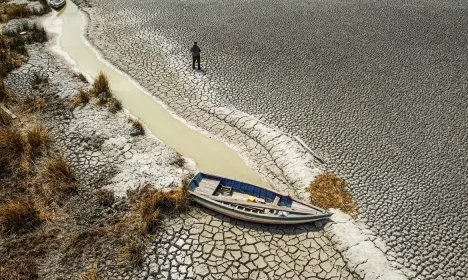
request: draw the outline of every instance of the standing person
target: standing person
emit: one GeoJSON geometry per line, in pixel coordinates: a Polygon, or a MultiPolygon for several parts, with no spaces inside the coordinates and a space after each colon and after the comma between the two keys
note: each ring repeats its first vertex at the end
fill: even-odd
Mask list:
{"type": "Polygon", "coordinates": [[[194,44],[191,48],[190,51],[192,54],[192,68],[195,69],[195,61],[197,61],[198,66],[198,70],[201,70],[200,65],[200,57],[201,49],[198,47],[197,42],[194,42],[194,44]]]}

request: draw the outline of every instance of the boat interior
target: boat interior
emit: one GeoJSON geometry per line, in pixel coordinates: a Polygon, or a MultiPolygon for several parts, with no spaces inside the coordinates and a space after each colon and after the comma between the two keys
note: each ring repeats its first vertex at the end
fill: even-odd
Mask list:
{"type": "Polygon", "coordinates": [[[267,189],[234,180],[198,173],[190,183],[189,189],[195,193],[214,200],[220,203],[226,204],[237,209],[254,213],[286,216],[293,215],[314,215],[322,212],[306,204],[304,204],[287,196],[281,195],[267,189]]]}

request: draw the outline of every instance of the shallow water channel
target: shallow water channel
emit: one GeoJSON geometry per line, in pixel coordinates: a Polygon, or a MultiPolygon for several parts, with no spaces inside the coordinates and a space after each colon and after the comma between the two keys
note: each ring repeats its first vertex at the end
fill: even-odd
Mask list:
{"type": "Polygon", "coordinates": [[[175,118],[160,104],[140,89],[119,71],[99,59],[97,54],[86,42],[83,32],[86,22],[85,16],[72,1],[67,1],[67,5],[56,15],[62,19],[62,35],[60,39],[61,49],[73,59],[80,70],[93,77],[97,76],[100,71],[104,72],[109,79],[112,91],[116,98],[122,101],[123,107],[143,122],[155,136],[184,156],[191,158],[196,162],[199,170],[240,180],[259,185],[266,185],[257,172],[248,167],[235,151],[220,141],[207,137],[199,132],[190,128],[182,122],[175,118]]]}

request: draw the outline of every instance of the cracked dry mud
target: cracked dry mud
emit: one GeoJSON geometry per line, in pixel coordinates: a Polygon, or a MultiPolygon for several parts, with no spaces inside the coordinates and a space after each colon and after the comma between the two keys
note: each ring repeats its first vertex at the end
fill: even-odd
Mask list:
{"type": "MultiPolygon", "coordinates": [[[[341,254],[335,250],[332,243],[325,235],[322,223],[299,226],[265,226],[237,221],[195,206],[189,213],[171,219],[163,232],[158,234],[147,250],[142,268],[129,271],[122,271],[115,268],[115,259],[96,260],[92,259],[82,260],[81,267],[57,267],[58,260],[53,257],[45,264],[41,276],[45,279],[68,278],[91,266],[95,261],[99,261],[101,273],[108,279],[293,279],[361,279],[358,275],[350,272],[341,254]]],[[[67,106],[59,105],[42,120],[51,130],[55,145],[64,152],[77,173],[84,188],[111,188],[119,195],[124,196],[126,190],[151,183],[162,188],[180,182],[189,172],[184,168],[179,168],[170,164],[176,157],[176,152],[150,135],[135,137],[130,136],[132,129],[124,112],[112,114],[105,108],[91,103],[71,109],[67,106]]],[[[36,73],[48,78],[47,92],[57,101],[67,103],[70,98],[76,96],[78,89],[88,86],[75,77],[69,66],[54,56],[43,46],[36,44],[28,47],[30,58],[27,64],[9,74],[7,83],[18,95],[42,92],[31,88],[30,82],[36,73]]],[[[91,213],[84,208],[80,216],[95,219],[98,213],[91,213]]]]}
{"type": "MultiPolygon", "coordinates": [[[[86,9],[91,19],[88,35],[104,56],[134,78],[183,118],[225,140],[244,152],[245,138],[237,139],[235,131],[223,132],[223,119],[258,141],[261,137],[256,130],[246,129],[240,115],[225,113],[235,107],[301,137],[307,144],[325,155],[329,167],[348,179],[362,210],[362,217],[371,230],[382,238],[388,247],[386,254],[393,265],[403,270],[408,277],[422,279],[465,279],[468,271],[467,194],[468,177],[467,143],[468,105],[466,96],[468,60],[466,56],[468,16],[466,3],[449,1],[402,2],[397,0],[383,1],[227,1],[105,1],[91,1],[86,9]],[[202,49],[202,64],[207,72],[191,72],[188,50],[192,41],[198,41],[202,49]],[[212,109],[212,104],[230,109],[212,109]]],[[[262,166],[261,157],[254,154],[247,156],[256,166],[262,166]]]]}

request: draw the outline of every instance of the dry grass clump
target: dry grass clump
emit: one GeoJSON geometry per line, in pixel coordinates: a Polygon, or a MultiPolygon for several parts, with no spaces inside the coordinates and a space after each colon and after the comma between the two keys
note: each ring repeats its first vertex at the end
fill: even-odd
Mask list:
{"type": "Polygon", "coordinates": [[[170,162],[171,165],[175,165],[181,167],[183,167],[185,163],[185,160],[180,153],[177,153],[177,158],[170,162]]]}
{"type": "Polygon", "coordinates": [[[120,259],[123,260],[127,261],[129,263],[134,267],[139,267],[143,264],[144,256],[145,245],[144,241],[141,236],[128,236],[123,239],[126,242],[120,255],[120,259]]]}
{"type": "Polygon", "coordinates": [[[71,167],[63,156],[53,157],[47,158],[44,164],[45,169],[44,176],[45,181],[47,182],[48,190],[54,195],[62,198],[77,192],[78,186],[76,182],[76,178],[73,171],[72,171],[71,167]]]}
{"type": "Polygon", "coordinates": [[[109,100],[109,111],[115,114],[117,112],[121,110],[122,110],[122,105],[121,101],[120,101],[113,97],[112,96],[109,100]]]}
{"type": "Polygon", "coordinates": [[[25,133],[25,139],[33,155],[38,155],[43,153],[49,146],[51,140],[49,130],[40,123],[36,123],[27,129],[25,133]]]}
{"type": "Polygon", "coordinates": [[[359,213],[359,208],[357,204],[354,200],[347,184],[345,180],[341,178],[337,175],[331,172],[326,173],[321,175],[314,180],[310,185],[308,189],[310,193],[310,202],[313,204],[325,209],[333,208],[338,209],[350,215],[355,219],[356,219],[359,213]]]}
{"type": "Polygon", "coordinates": [[[38,265],[36,261],[28,256],[20,256],[22,257],[11,258],[6,260],[0,267],[0,279],[5,280],[23,280],[38,279],[39,276],[38,271],[38,265]]]}
{"type": "Polygon", "coordinates": [[[132,124],[133,130],[131,133],[131,137],[132,136],[144,135],[145,133],[144,127],[143,126],[141,122],[135,119],[129,118],[128,117],[128,122],[132,124]]]}
{"type": "Polygon", "coordinates": [[[0,108],[0,128],[10,126],[12,124],[12,120],[10,116],[4,110],[0,108]]]}
{"type": "Polygon", "coordinates": [[[0,48],[0,75],[1,77],[5,77],[9,72],[21,66],[23,59],[22,55],[25,53],[16,51],[12,51],[9,49],[4,49],[0,48]]]}
{"type": "Polygon", "coordinates": [[[4,80],[1,76],[0,79],[0,103],[8,101],[12,96],[11,92],[6,85],[5,86],[4,80]]]}
{"type": "Polygon", "coordinates": [[[3,174],[7,174],[18,168],[28,169],[30,164],[35,157],[41,154],[49,147],[50,137],[48,130],[43,126],[39,124],[36,124],[27,129],[24,133],[16,127],[6,127],[0,129],[0,176],[3,174]]]}
{"type": "Polygon", "coordinates": [[[26,147],[26,143],[24,138],[21,132],[18,128],[14,127],[8,127],[0,129],[0,177],[3,175],[8,174],[18,168],[21,164],[22,160],[26,147]]]}
{"type": "Polygon", "coordinates": [[[6,203],[0,205],[0,228],[1,232],[5,234],[22,233],[32,230],[36,228],[40,225],[42,221],[40,216],[40,212],[36,208],[33,201],[25,198],[22,198],[17,200],[12,200],[6,203]]]}
{"type": "Polygon", "coordinates": [[[95,262],[91,268],[91,269],[80,274],[80,279],[78,280],[104,280],[104,278],[99,274],[97,262],[96,264],[95,262]]]}
{"type": "Polygon", "coordinates": [[[20,5],[10,5],[5,8],[4,13],[7,16],[8,20],[16,18],[24,18],[29,17],[34,14],[33,13],[27,6],[27,4],[24,4],[20,5]]]}
{"type": "Polygon", "coordinates": [[[104,190],[100,190],[97,194],[98,203],[103,206],[108,207],[112,206],[113,205],[115,201],[114,192],[110,190],[102,189],[104,190]]]}
{"type": "Polygon", "coordinates": [[[81,81],[87,83],[87,80],[83,73],[79,73],[76,77],[81,81]]]}
{"type": "Polygon", "coordinates": [[[74,98],[72,102],[75,107],[81,104],[85,104],[89,103],[90,99],[91,96],[89,92],[82,89],[79,89],[79,93],[77,97],[74,98]]]}
{"type": "Polygon", "coordinates": [[[106,75],[102,72],[101,71],[93,84],[92,90],[91,91],[92,95],[99,98],[98,105],[103,105],[107,103],[112,96],[110,89],[109,81],[106,75]]]}
{"type": "Polygon", "coordinates": [[[135,202],[137,206],[136,208],[138,215],[141,219],[142,223],[142,227],[141,229],[143,233],[152,233],[159,228],[162,223],[164,216],[167,215],[180,212],[188,209],[189,201],[189,195],[187,187],[183,187],[168,192],[155,190],[149,188],[145,188],[131,195],[131,200],[135,202]]]}
{"type": "Polygon", "coordinates": [[[21,109],[23,113],[25,113],[42,112],[47,105],[49,104],[48,100],[41,96],[37,95],[28,95],[23,99],[21,101],[21,109]]]}

